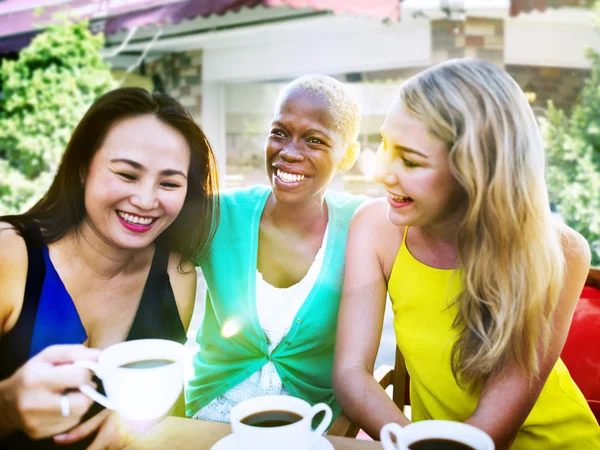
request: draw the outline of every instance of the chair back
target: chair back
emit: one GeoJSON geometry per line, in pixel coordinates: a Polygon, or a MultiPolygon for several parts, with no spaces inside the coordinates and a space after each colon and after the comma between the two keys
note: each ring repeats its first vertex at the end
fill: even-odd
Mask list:
{"type": "Polygon", "coordinates": [[[563,350],[561,354],[561,358],[569,370],[571,376],[582,392],[596,417],[600,422],[600,347],[598,343],[600,339],[600,268],[591,268],[585,285],[577,305],[563,350]]]}

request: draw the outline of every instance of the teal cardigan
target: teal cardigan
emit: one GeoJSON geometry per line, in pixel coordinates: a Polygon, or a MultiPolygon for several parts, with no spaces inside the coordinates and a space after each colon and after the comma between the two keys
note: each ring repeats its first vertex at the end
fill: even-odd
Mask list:
{"type": "Polygon", "coordinates": [[[220,197],[220,222],[214,239],[206,257],[196,263],[201,266],[208,288],[204,318],[196,336],[200,347],[193,360],[194,376],[186,388],[186,415],[191,416],[214,399],[253,374],[269,361],[273,362],[284,386],[290,394],[314,404],[321,402],[329,404],[336,415],[339,411],[332,387],[332,369],[337,317],[343,283],[345,252],[349,222],[354,211],[366,198],[328,191],[325,198],[328,208],[328,236],[321,271],[312,289],[298,312],[288,333],[269,356],[267,339],[258,320],[256,305],[256,275],[259,227],[261,215],[271,191],[268,186],[256,186],[249,188],[223,192],[220,197]],[[225,337],[232,326],[240,328],[238,332],[229,337],[225,337]]]}

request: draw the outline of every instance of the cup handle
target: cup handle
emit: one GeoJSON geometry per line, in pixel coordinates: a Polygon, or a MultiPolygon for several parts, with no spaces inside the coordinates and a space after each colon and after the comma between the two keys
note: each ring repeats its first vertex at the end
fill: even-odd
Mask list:
{"type": "MultiPolygon", "coordinates": [[[[108,409],[116,410],[116,406],[114,404],[110,399],[103,395],[98,392],[89,385],[80,385],[79,390],[86,395],[96,402],[108,409]]],[[[80,360],[73,363],[78,366],[86,368],[90,370],[98,376],[101,380],[103,377],[101,368],[99,364],[95,362],[87,360],[80,360]]]]}
{"type": "Polygon", "coordinates": [[[380,432],[380,440],[382,445],[385,450],[410,450],[404,443],[400,438],[403,431],[402,427],[398,424],[391,422],[383,426],[380,432]],[[394,435],[396,439],[396,445],[392,440],[392,435],[394,435]]]}
{"type": "Polygon", "coordinates": [[[313,406],[310,411],[308,415],[310,418],[311,423],[313,419],[319,412],[325,412],[323,419],[313,432],[315,436],[319,436],[323,434],[331,422],[332,418],[332,410],[326,403],[320,403],[313,406]]]}

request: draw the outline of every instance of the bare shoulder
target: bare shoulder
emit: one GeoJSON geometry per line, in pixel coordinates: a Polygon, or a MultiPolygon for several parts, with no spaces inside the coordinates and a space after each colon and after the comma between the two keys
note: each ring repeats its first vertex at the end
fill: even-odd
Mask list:
{"type": "Polygon", "coordinates": [[[7,271],[10,271],[14,273],[14,269],[27,269],[27,248],[23,237],[9,224],[4,222],[0,222],[0,277],[9,279],[6,275],[8,275],[7,271]]]}
{"type": "Polygon", "coordinates": [[[181,255],[177,252],[170,252],[167,270],[173,292],[177,305],[179,313],[186,330],[190,321],[194,306],[197,280],[197,274],[194,265],[189,261],[185,261],[181,265],[181,255]]]}
{"type": "Polygon", "coordinates": [[[566,312],[567,317],[571,316],[577,304],[581,290],[584,285],[589,272],[591,260],[591,252],[587,241],[576,231],[564,224],[556,224],[556,228],[559,236],[563,252],[565,265],[564,267],[563,284],[557,311],[566,312]]]}
{"type": "Polygon", "coordinates": [[[559,234],[567,270],[571,272],[571,268],[585,270],[586,275],[591,262],[591,251],[588,243],[584,237],[579,233],[563,223],[557,223],[555,226],[559,234]]]}
{"type": "Polygon", "coordinates": [[[384,198],[377,198],[363,203],[355,212],[350,223],[352,228],[366,231],[373,234],[373,237],[377,237],[378,232],[388,233],[393,232],[398,229],[387,220],[387,216],[388,204],[384,198]]]}
{"type": "Polygon", "coordinates": [[[350,230],[351,242],[361,241],[366,248],[373,250],[380,262],[383,271],[386,278],[388,277],[401,244],[404,228],[392,224],[388,219],[388,210],[389,206],[385,198],[379,198],[367,202],[361,205],[356,211],[351,221],[350,230]]]}
{"type": "Polygon", "coordinates": [[[0,222],[0,324],[3,334],[13,326],[20,311],[24,294],[28,265],[27,247],[24,240],[10,224],[0,222]]]}

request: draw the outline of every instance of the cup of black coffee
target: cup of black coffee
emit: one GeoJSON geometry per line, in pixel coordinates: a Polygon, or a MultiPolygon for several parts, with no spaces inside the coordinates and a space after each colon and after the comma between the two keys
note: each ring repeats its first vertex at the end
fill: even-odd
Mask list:
{"type": "Polygon", "coordinates": [[[331,422],[332,416],[331,408],[323,403],[312,406],[304,400],[290,396],[265,396],[254,398],[241,402],[230,411],[230,419],[232,428],[237,444],[236,450],[251,450],[255,449],[268,450],[305,450],[311,448],[322,435],[331,422]],[[324,413],[320,423],[313,429],[313,419],[320,413],[324,413]]]}
{"type": "Polygon", "coordinates": [[[428,420],[415,422],[403,427],[395,423],[388,423],[381,429],[380,436],[384,450],[495,450],[494,442],[488,434],[481,430],[465,423],[441,420],[428,420]]]}
{"type": "Polygon", "coordinates": [[[80,386],[79,390],[107,408],[115,410],[128,419],[143,421],[156,419],[167,413],[182,392],[184,375],[184,346],[177,342],[160,339],[141,339],[119,343],[104,349],[101,353],[97,363],[85,360],[74,363],[91,370],[102,380],[106,397],[87,385],[80,386]]]}

